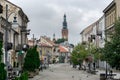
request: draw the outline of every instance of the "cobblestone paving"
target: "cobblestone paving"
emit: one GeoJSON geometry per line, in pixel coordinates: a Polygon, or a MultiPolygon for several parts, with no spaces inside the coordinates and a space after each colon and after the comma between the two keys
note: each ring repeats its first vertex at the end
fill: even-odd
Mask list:
{"type": "Polygon", "coordinates": [[[32,78],[28,80],[99,80],[99,74],[94,75],[92,74],[88,74],[88,73],[84,71],[80,71],[76,69],[74,69],[68,64],[54,64],[50,65],[49,69],[43,70],[43,72],[39,72],[39,75],[38,75],[33,78],[32,78]]]}

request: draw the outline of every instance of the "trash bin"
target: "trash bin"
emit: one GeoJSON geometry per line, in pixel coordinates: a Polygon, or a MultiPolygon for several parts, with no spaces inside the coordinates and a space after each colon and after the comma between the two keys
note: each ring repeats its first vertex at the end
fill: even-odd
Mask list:
{"type": "Polygon", "coordinates": [[[105,73],[101,73],[100,76],[100,80],[106,80],[106,74],[105,73]]]}

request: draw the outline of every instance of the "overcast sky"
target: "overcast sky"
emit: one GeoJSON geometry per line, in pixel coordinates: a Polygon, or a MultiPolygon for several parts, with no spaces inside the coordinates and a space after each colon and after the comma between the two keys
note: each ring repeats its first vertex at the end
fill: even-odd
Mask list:
{"type": "Polygon", "coordinates": [[[100,18],[103,14],[102,10],[106,8],[105,7],[109,5],[112,0],[8,0],[10,1],[22,8],[25,13],[28,17],[30,21],[27,27],[31,29],[31,35],[30,33],[29,38],[31,38],[33,34],[34,34],[36,38],[40,38],[38,37],[45,35],[49,37],[53,38],[53,35],[55,32],[56,38],[61,38],[61,33],[63,18],[64,13],[66,14],[67,18],[68,27],[69,31],[69,42],[74,44],[78,44],[76,43],[80,42],[80,32],[89,25],[91,24],[100,18]]]}

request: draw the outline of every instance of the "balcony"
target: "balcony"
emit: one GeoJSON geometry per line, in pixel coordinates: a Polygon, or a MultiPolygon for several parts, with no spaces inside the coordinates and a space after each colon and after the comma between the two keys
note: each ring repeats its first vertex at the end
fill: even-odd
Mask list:
{"type": "Polygon", "coordinates": [[[23,45],[19,44],[16,46],[16,52],[19,52],[20,50],[27,51],[29,48],[30,47],[26,44],[23,45]]]}
{"type": "Polygon", "coordinates": [[[95,35],[91,35],[91,39],[95,39],[95,35]]]}
{"type": "Polygon", "coordinates": [[[18,44],[16,47],[15,51],[17,52],[21,50],[22,46],[23,45],[18,44]]]}
{"type": "Polygon", "coordinates": [[[26,34],[24,35],[29,35],[31,30],[29,29],[22,29],[21,32],[24,33],[26,34]]]}
{"type": "Polygon", "coordinates": [[[6,48],[7,46],[7,51],[11,49],[12,49],[13,45],[12,43],[8,42],[6,48]]]}
{"type": "Polygon", "coordinates": [[[99,36],[102,36],[102,31],[97,31],[97,35],[99,36]]]}

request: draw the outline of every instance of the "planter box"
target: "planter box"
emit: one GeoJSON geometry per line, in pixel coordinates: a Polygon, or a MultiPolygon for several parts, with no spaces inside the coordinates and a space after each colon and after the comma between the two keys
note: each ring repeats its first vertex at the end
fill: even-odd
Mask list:
{"type": "Polygon", "coordinates": [[[38,75],[39,73],[39,69],[35,69],[35,74],[38,75]]]}
{"type": "Polygon", "coordinates": [[[34,73],[35,72],[28,72],[28,76],[29,78],[33,78],[35,76],[34,73]]]}
{"type": "Polygon", "coordinates": [[[105,73],[101,73],[100,76],[100,80],[106,80],[106,74],[105,73]]]}

